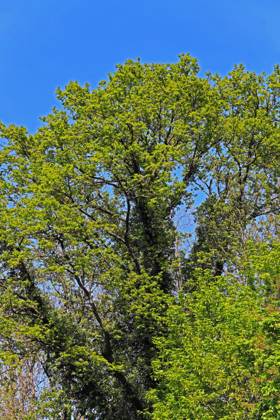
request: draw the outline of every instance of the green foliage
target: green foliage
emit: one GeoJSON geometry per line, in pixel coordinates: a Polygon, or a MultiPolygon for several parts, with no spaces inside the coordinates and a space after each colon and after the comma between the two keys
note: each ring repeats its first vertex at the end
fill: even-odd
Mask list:
{"type": "MultiPolygon", "coordinates": [[[[159,384],[155,389],[149,392],[154,408],[152,418],[159,419],[214,419],[249,418],[276,419],[280,414],[279,389],[280,380],[279,373],[280,364],[279,329],[279,302],[264,297],[261,290],[255,290],[234,277],[222,277],[213,282],[213,276],[206,272],[197,271],[197,290],[191,294],[179,298],[177,302],[170,306],[167,312],[168,335],[155,340],[160,353],[153,363],[154,372],[159,384]]],[[[260,265],[255,265],[253,274],[262,278],[268,274],[265,270],[259,271],[260,265]]],[[[278,283],[280,271],[278,251],[277,269],[278,283]]]]}
{"type": "Polygon", "coordinates": [[[42,119],[42,125],[33,136],[21,127],[0,125],[3,142],[0,151],[0,355],[4,366],[22,358],[34,357],[42,368],[44,384],[36,395],[36,408],[39,418],[76,418],[129,419],[145,418],[154,408],[156,414],[165,410],[197,410],[194,415],[212,418],[211,409],[230,413],[274,412],[274,392],[254,383],[252,371],[247,379],[258,402],[251,402],[243,381],[251,359],[259,362],[263,354],[268,354],[266,364],[275,364],[274,343],[271,337],[271,350],[257,351],[257,338],[263,335],[265,344],[275,324],[274,308],[268,317],[269,294],[272,290],[271,306],[275,308],[277,275],[274,265],[278,223],[268,224],[270,219],[276,220],[279,209],[279,67],[269,76],[249,72],[239,65],[226,77],[216,75],[200,76],[197,61],[188,55],[182,55],[176,64],[145,64],[128,60],[95,89],[72,82],[57,92],[61,107],[42,119]],[[175,365],[186,358],[191,375],[186,380],[186,387],[194,386],[197,393],[190,402],[169,406],[180,394],[181,379],[165,395],[170,386],[159,361],[170,347],[171,375],[184,374],[182,369],[174,373],[175,365]],[[181,250],[178,241],[182,233],[176,227],[177,210],[183,209],[186,221],[195,207],[196,235],[193,245],[181,250]],[[198,367],[202,363],[210,368],[202,384],[198,367]],[[240,380],[245,395],[229,397],[229,388],[236,392],[240,380]],[[223,350],[216,339],[219,321],[221,325],[221,340],[227,348],[223,350]],[[248,343],[248,348],[238,363],[236,356],[248,343]],[[257,237],[259,242],[258,254],[251,247],[257,237]],[[180,325],[194,341],[190,341],[179,330],[180,325]],[[184,311],[192,305],[193,319],[184,311]],[[226,378],[226,360],[232,372],[226,378]],[[264,270],[266,274],[256,277],[257,270],[264,270]],[[157,399],[147,400],[147,391],[157,399]],[[224,398],[233,398],[228,405],[224,398]],[[195,357],[189,360],[189,350],[195,357]],[[212,355],[216,363],[209,363],[212,355]],[[212,380],[216,374],[218,385],[212,380]],[[265,396],[261,407],[260,396],[265,396]]]}

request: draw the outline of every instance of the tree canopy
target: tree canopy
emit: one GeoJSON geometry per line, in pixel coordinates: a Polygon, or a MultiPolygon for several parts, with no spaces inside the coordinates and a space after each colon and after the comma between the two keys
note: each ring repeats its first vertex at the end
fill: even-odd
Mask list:
{"type": "MultiPolygon", "coordinates": [[[[23,378],[34,375],[28,384],[32,389],[20,413],[6,418],[93,419],[233,419],[275,419],[280,413],[277,397],[279,385],[279,208],[280,131],[279,126],[280,69],[277,65],[271,75],[257,74],[237,65],[226,77],[215,74],[201,75],[196,59],[182,54],[176,64],[143,64],[139,61],[127,61],[95,89],[72,82],[56,93],[61,104],[42,120],[42,126],[32,135],[23,127],[1,124],[0,177],[0,251],[1,255],[0,296],[1,389],[4,395],[24,396],[23,378]],[[185,227],[180,229],[179,212],[185,227]]],[[[7,406],[4,396],[0,405],[4,417],[7,406]]]]}

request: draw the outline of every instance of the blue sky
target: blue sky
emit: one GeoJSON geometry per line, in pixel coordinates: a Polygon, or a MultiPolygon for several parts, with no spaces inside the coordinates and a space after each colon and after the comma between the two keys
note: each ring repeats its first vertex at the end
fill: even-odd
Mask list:
{"type": "Polygon", "coordinates": [[[33,132],[40,123],[37,117],[47,114],[55,103],[55,88],[64,86],[69,80],[77,80],[82,83],[88,81],[93,86],[100,80],[105,78],[108,72],[113,71],[115,64],[123,62],[127,59],[140,57],[143,62],[175,62],[179,53],[189,52],[198,59],[203,71],[211,71],[225,73],[231,69],[234,63],[244,63],[250,70],[270,72],[275,64],[280,62],[280,0],[237,0],[233,1],[213,0],[164,0],[120,1],[106,0],[0,0],[0,54],[1,58],[0,75],[0,120],[6,123],[14,123],[27,126],[33,132]]]}

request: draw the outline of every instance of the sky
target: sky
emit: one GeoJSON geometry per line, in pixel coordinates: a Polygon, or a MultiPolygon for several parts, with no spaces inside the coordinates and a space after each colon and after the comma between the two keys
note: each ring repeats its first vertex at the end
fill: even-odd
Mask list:
{"type": "Polygon", "coordinates": [[[140,59],[144,62],[176,62],[179,53],[187,52],[197,58],[203,72],[210,71],[224,74],[231,70],[234,64],[243,63],[249,70],[271,72],[274,65],[280,63],[280,0],[155,0],[102,0],[0,0],[0,55],[1,59],[0,74],[0,120],[7,124],[12,123],[25,126],[33,133],[40,124],[39,117],[47,114],[56,103],[55,90],[58,86],[62,88],[71,80],[76,80],[83,84],[88,81],[93,88],[101,80],[105,79],[108,73],[114,71],[115,65],[129,59],[140,59]]]}

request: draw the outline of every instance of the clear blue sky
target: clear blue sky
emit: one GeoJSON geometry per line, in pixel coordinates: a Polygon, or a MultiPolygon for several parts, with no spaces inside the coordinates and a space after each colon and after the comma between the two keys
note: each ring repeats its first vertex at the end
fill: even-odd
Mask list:
{"type": "Polygon", "coordinates": [[[38,117],[47,113],[55,103],[54,91],[57,86],[63,87],[70,80],[77,80],[82,83],[88,81],[93,86],[115,68],[115,64],[123,62],[128,58],[140,57],[142,61],[153,62],[174,62],[180,52],[188,52],[198,58],[203,71],[228,72],[235,63],[243,63],[250,69],[270,72],[275,64],[280,62],[280,0],[145,0],[137,1],[129,0],[0,0],[0,55],[1,59],[0,74],[0,120],[27,126],[32,132],[39,124],[38,117]]]}

